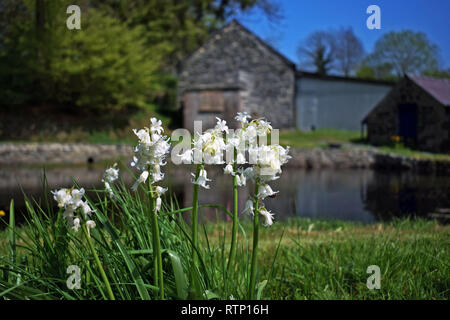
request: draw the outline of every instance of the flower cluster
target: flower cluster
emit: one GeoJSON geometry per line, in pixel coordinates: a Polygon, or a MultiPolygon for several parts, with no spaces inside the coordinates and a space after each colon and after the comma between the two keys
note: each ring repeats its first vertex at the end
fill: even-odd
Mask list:
{"type": "Polygon", "coordinates": [[[223,152],[226,148],[225,141],[223,137],[223,133],[228,133],[229,131],[228,127],[225,120],[221,120],[220,118],[216,118],[217,122],[216,126],[211,130],[209,130],[202,134],[196,132],[193,141],[193,150],[194,160],[196,160],[197,154],[202,156],[203,163],[208,164],[223,164],[223,152]]]}
{"type": "Polygon", "coordinates": [[[105,172],[102,180],[103,184],[104,182],[105,188],[109,193],[110,197],[112,198],[114,195],[112,191],[111,184],[118,179],[119,175],[119,169],[115,168],[117,167],[117,163],[116,162],[113,166],[105,170],[105,172]]]}
{"type": "MultiPolygon", "coordinates": [[[[281,166],[287,162],[290,158],[288,154],[290,148],[284,148],[277,144],[266,145],[257,140],[263,138],[267,139],[267,135],[271,133],[272,127],[269,122],[262,119],[255,119],[250,121],[250,117],[247,113],[243,112],[236,115],[235,119],[241,123],[241,128],[237,130],[233,137],[228,140],[228,148],[233,148],[237,152],[236,161],[233,160],[226,165],[224,172],[226,174],[236,175],[238,186],[244,186],[247,180],[251,180],[258,184],[258,192],[255,196],[254,200],[251,199],[247,201],[244,212],[253,214],[254,210],[254,201],[262,201],[267,197],[274,197],[278,192],[273,191],[267,182],[278,179],[282,171],[281,166]],[[241,168],[234,169],[233,164],[242,164],[247,163],[244,156],[246,147],[248,147],[249,163],[251,166],[245,169],[241,168]]],[[[262,205],[258,207],[258,212],[264,217],[265,221],[264,225],[269,226],[273,224],[273,214],[262,205]]]]}
{"type": "MultiPolygon", "coordinates": [[[[229,130],[225,120],[221,120],[220,118],[217,118],[217,123],[214,128],[209,130],[202,134],[196,131],[193,141],[193,149],[187,149],[184,153],[177,155],[183,160],[181,161],[191,163],[193,159],[195,163],[214,164],[223,164],[223,152],[226,150],[227,146],[223,137],[223,133],[229,134],[229,130]]],[[[212,180],[207,178],[207,173],[205,169],[201,168],[197,177],[192,173],[195,178],[191,182],[209,190],[207,182],[212,180]]]]}
{"type": "Polygon", "coordinates": [[[82,199],[86,191],[82,188],[78,189],[71,188],[71,189],[62,188],[62,189],[56,191],[52,191],[55,200],[58,204],[58,208],[64,208],[64,212],[63,215],[66,219],[70,227],[77,233],[81,223],[80,217],[76,215],[78,211],[83,214],[83,218],[87,221],[86,224],[88,230],[97,226],[93,220],[87,220],[90,217],[92,212],[95,212],[90,207],[87,201],[83,201],[82,199]]]}
{"type": "Polygon", "coordinates": [[[170,145],[166,136],[162,135],[163,131],[161,120],[157,120],[156,118],[151,118],[150,128],[145,128],[138,131],[134,128],[133,131],[139,139],[138,144],[135,149],[135,155],[130,165],[142,172],[132,188],[133,190],[137,190],[139,184],[146,182],[149,177],[152,184],[163,179],[164,175],[161,171],[161,166],[166,165],[165,159],[170,149],[170,145]]]}

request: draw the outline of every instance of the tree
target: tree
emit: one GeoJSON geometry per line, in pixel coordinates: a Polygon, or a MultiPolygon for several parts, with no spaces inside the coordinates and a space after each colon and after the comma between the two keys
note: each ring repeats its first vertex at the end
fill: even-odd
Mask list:
{"type": "Polygon", "coordinates": [[[199,47],[210,34],[218,30],[226,22],[240,14],[259,9],[270,20],[281,19],[280,6],[273,0],[154,0],[145,1],[139,0],[106,0],[101,2],[92,2],[93,5],[122,20],[132,27],[139,25],[146,29],[145,38],[149,44],[160,44],[165,46],[167,50],[164,67],[166,71],[171,72],[176,70],[176,65],[189,53],[199,47]]]}
{"type": "Polygon", "coordinates": [[[437,46],[429,41],[427,37],[424,33],[405,30],[406,31],[395,32],[393,31],[386,34],[376,42],[374,52],[367,57],[366,61],[367,65],[373,68],[377,68],[384,65],[391,65],[393,70],[397,76],[401,77],[406,73],[422,73],[426,70],[431,70],[438,69],[438,54],[439,50],[437,46]]]}
{"type": "Polygon", "coordinates": [[[361,61],[364,55],[364,49],[361,42],[354,33],[351,27],[346,28],[341,28],[337,30],[320,31],[316,31],[311,34],[298,46],[297,53],[301,64],[307,67],[314,67],[316,72],[323,75],[327,74],[333,70],[348,77],[355,69],[361,61]]]}
{"type": "Polygon", "coordinates": [[[316,72],[322,75],[326,75],[333,67],[335,56],[335,42],[332,33],[327,31],[315,31],[307,37],[305,41],[298,46],[297,51],[300,63],[301,64],[308,67],[314,67],[316,72]]]}
{"type": "Polygon", "coordinates": [[[82,28],[78,31],[68,30],[66,26],[67,8],[74,1],[66,0],[1,0],[0,8],[0,105],[20,105],[45,103],[63,105],[73,105],[92,108],[134,106],[141,106],[145,102],[170,101],[176,86],[175,76],[177,64],[189,53],[198,47],[208,36],[237,14],[251,10],[260,10],[268,17],[273,18],[277,16],[279,9],[274,0],[108,0],[101,1],[79,0],[75,3],[82,8],[82,28]]]}
{"type": "Polygon", "coordinates": [[[393,73],[393,65],[389,63],[385,63],[380,65],[372,66],[368,65],[366,60],[363,60],[358,70],[356,70],[355,76],[359,78],[366,79],[374,79],[390,81],[397,81],[399,77],[393,73]]]}
{"type": "Polygon", "coordinates": [[[437,78],[441,78],[450,79],[450,68],[445,69],[425,70],[424,75],[437,78]]]}
{"type": "Polygon", "coordinates": [[[5,0],[0,2],[0,106],[5,105],[21,105],[27,102],[31,98],[32,94],[30,88],[32,87],[34,79],[33,74],[30,70],[30,57],[33,51],[28,35],[30,27],[29,21],[33,20],[34,16],[23,1],[19,0],[5,0]]]}
{"type": "Polygon", "coordinates": [[[345,76],[349,76],[352,71],[356,68],[358,64],[362,59],[364,55],[364,50],[363,46],[361,42],[354,33],[352,27],[348,28],[342,28],[336,32],[335,39],[334,52],[335,56],[334,56],[336,68],[339,72],[343,73],[345,76]]]}
{"type": "MultiPolygon", "coordinates": [[[[160,76],[160,68],[166,52],[162,47],[146,45],[143,28],[138,26],[131,28],[117,19],[107,15],[95,8],[83,9],[82,31],[68,30],[66,26],[66,7],[72,3],[68,0],[39,1],[29,0],[24,2],[25,13],[19,13],[30,18],[10,27],[0,53],[0,105],[18,105],[47,103],[64,106],[69,105],[93,108],[118,108],[128,106],[142,106],[157,93],[160,76]],[[36,8],[45,13],[46,20],[36,13],[36,8]]],[[[78,1],[80,5],[88,2],[78,1]]]]}

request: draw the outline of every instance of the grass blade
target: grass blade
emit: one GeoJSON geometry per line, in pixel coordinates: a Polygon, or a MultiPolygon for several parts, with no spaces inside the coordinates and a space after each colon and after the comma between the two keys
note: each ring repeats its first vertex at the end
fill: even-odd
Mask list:
{"type": "Polygon", "coordinates": [[[266,280],[263,281],[257,284],[257,293],[256,300],[260,300],[261,298],[262,292],[267,284],[268,281],[266,280]]]}
{"type": "Polygon", "coordinates": [[[144,284],[144,282],[136,266],[133,261],[128,254],[126,249],[123,246],[118,236],[111,225],[108,219],[104,215],[99,212],[96,212],[98,218],[105,228],[110,234],[114,242],[117,246],[122,255],[129,270],[134,281],[138,291],[141,298],[145,300],[150,300],[149,294],[144,284]]]}
{"type": "Polygon", "coordinates": [[[175,279],[176,288],[178,297],[181,299],[186,299],[188,295],[188,286],[180,258],[173,251],[167,250],[172,266],[173,271],[175,279]]]}
{"type": "Polygon", "coordinates": [[[11,199],[10,206],[9,225],[8,236],[9,240],[10,256],[10,263],[15,266],[16,258],[16,249],[15,228],[15,220],[14,205],[14,201],[15,200],[11,199]]]}

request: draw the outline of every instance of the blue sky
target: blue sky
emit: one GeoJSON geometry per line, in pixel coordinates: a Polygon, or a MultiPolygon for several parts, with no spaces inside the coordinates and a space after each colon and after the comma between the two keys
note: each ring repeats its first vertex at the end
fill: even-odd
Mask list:
{"type": "Polygon", "coordinates": [[[290,59],[296,63],[298,62],[296,51],[298,44],[312,32],[320,29],[325,30],[342,26],[351,26],[356,34],[362,41],[366,52],[370,52],[378,38],[387,32],[408,29],[426,33],[429,40],[440,47],[441,62],[445,68],[450,67],[450,0],[319,0],[274,0],[279,2],[282,8],[283,18],[279,23],[274,24],[265,19],[260,12],[254,12],[238,18],[240,22],[263,39],[268,40],[273,46],[290,59]],[[381,10],[381,30],[369,30],[366,26],[366,21],[369,16],[366,12],[367,7],[373,4],[378,5],[381,10]]]}

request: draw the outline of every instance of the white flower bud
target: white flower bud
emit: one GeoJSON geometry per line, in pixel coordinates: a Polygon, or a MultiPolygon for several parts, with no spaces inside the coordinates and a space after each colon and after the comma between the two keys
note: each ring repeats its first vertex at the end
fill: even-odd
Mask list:
{"type": "Polygon", "coordinates": [[[162,201],[160,197],[159,196],[156,200],[156,202],[155,211],[158,212],[160,211],[162,203],[162,201]]]}
{"type": "Polygon", "coordinates": [[[80,220],[79,218],[75,218],[73,221],[73,224],[72,229],[76,232],[78,232],[78,230],[80,226],[80,220]]]}
{"type": "Polygon", "coordinates": [[[87,230],[88,232],[89,237],[90,235],[90,229],[92,229],[96,227],[96,223],[92,220],[88,220],[86,223],[87,230]]]}

